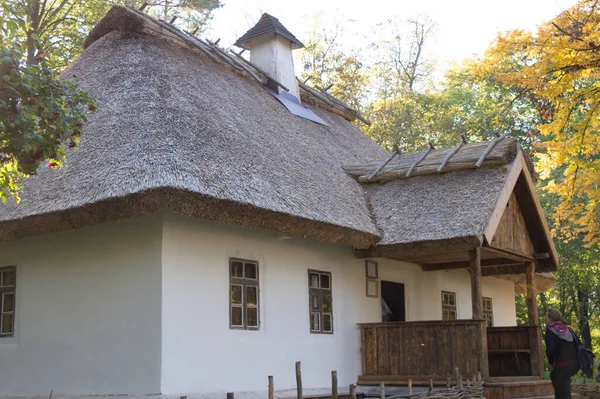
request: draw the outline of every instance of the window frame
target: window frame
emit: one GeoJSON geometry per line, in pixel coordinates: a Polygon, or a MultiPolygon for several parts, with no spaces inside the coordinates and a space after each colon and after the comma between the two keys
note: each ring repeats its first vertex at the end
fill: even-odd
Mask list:
{"type": "Polygon", "coordinates": [[[310,269],[308,271],[308,296],[309,328],[309,332],[312,334],[321,334],[332,335],[334,334],[333,299],[332,272],[310,269]],[[329,296],[330,300],[329,306],[330,306],[329,312],[325,312],[323,309],[323,297],[329,296]],[[323,329],[325,315],[329,315],[330,325],[331,329],[327,331],[323,329]],[[329,280],[329,288],[322,288],[321,286],[322,276],[327,276],[329,280]],[[319,330],[313,329],[313,318],[315,314],[318,314],[319,320],[319,330]],[[311,275],[313,275],[318,274],[318,283],[319,287],[313,287],[311,284],[311,275]],[[316,310],[313,306],[313,297],[317,297],[317,303],[316,310]]]}
{"type": "Polygon", "coordinates": [[[482,309],[483,317],[486,322],[486,327],[493,327],[494,325],[493,301],[491,297],[483,297],[482,304],[482,309]],[[486,309],[486,301],[489,301],[490,307],[489,309],[486,309]]]}
{"type": "Polygon", "coordinates": [[[454,321],[458,320],[457,301],[457,296],[456,292],[446,291],[442,290],[441,293],[442,315],[442,321],[454,321]],[[448,295],[454,298],[454,305],[446,304],[444,300],[444,295],[448,295]],[[447,310],[448,314],[448,318],[444,320],[444,314],[447,310]],[[451,312],[454,312],[454,319],[450,318],[451,312]]]}
{"type": "Polygon", "coordinates": [[[261,322],[260,313],[260,299],[259,262],[254,260],[237,258],[231,257],[228,262],[229,272],[229,329],[236,330],[259,331],[261,322]],[[237,304],[232,302],[232,294],[234,285],[241,287],[241,303],[237,304]],[[233,308],[241,308],[242,320],[242,325],[233,325],[233,308]],[[248,288],[256,288],[256,304],[248,304],[247,299],[247,294],[248,288]],[[256,309],[256,316],[257,326],[248,325],[248,309],[256,309]],[[242,264],[242,277],[233,276],[233,264],[238,262],[242,264]],[[246,265],[251,264],[255,265],[255,278],[246,278],[246,265]]]}
{"type": "Polygon", "coordinates": [[[17,275],[16,266],[4,266],[0,268],[0,339],[14,337],[15,333],[17,298],[16,292],[17,282],[17,275]],[[3,323],[4,318],[6,315],[10,315],[12,328],[10,333],[2,333],[3,323]],[[8,311],[4,311],[4,299],[6,294],[12,294],[13,299],[12,302],[12,310],[8,311]],[[10,286],[4,286],[3,276],[7,272],[13,271],[13,284],[10,286]]]}

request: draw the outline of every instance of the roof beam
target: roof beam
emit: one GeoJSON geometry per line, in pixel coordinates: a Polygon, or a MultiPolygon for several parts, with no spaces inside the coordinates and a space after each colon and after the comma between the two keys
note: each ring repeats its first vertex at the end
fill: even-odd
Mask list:
{"type": "Polygon", "coordinates": [[[525,263],[533,262],[535,260],[531,257],[530,257],[503,249],[487,245],[482,248],[488,251],[493,252],[499,255],[504,258],[510,259],[518,262],[525,263]]]}
{"type": "MultiPolygon", "coordinates": [[[[456,269],[467,269],[471,266],[469,261],[462,261],[460,262],[441,263],[431,264],[426,264],[422,265],[422,270],[427,272],[428,271],[451,270],[456,269]]],[[[520,266],[526,264],[523,262],[519,262],[514,260],[508,259],[486,259],[481,261],[481,267],[485,267],[512,266],[520,266]]]]}

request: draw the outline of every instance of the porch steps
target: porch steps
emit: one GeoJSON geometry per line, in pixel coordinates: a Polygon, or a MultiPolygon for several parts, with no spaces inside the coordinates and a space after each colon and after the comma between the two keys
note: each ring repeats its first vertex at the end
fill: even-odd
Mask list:
{"type": "Polygon", "coordinates": [[[496,381],[486,382],[484,385],[485,389],[486,399],[550,399],[554,397],[554,391],[551,381],[538,379],[539,380],[496,381]]]}

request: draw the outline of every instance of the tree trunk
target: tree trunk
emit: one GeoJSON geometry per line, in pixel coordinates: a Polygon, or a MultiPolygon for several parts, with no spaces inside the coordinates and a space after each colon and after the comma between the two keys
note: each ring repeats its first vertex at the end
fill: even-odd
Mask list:
{"type": "Polygon", "coordinates": [[[592,351],[592,343],[590,326],[589,322],[590,316],[589,312],[590,310],[590,302],[588,293],[578,290],[577,294],[579,310],[579,319],[578,323],[580,332],[584,346],[592,351]]]}
{"type": "Polygon", "coordinates": [[[35,57],[37,48],[35,43],[34,36],[38,35],[39,26],[41,17],[40,14],[40,5],[39,0],[29,0],[27,7],[27,19],[30,24],[30,27],[27,31],[27,65],[34,65],[38,63],[35,57]]]}

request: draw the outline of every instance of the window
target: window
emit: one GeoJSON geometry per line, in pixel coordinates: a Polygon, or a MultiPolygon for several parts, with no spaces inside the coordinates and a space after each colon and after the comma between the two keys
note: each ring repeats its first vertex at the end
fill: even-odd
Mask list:
{"type": "Polygon", "coordinates": [[[483,301],[483,312],[484,320],[486,320],[486,323],[487,327],[493,327],[493,310],[492,299],[490,298],[485,298],[484,296],[483,301]]]}
{"type": "Polygon", "coordinates": [[[311,333],[322,333],[329,334],[333,333],[332,306],[332,287],[331,273],[311,270],[309,270],[309,303],[310,329],[311,333]]]}
{"type": "Polygon", "coordinates": [[[259,296],[258,263],[254,261],[238,259],[230,259],[230,328],[235,329],[258,330],[260,321],[259,316],[259,296]]]}
{"type": "Polygon", "coordinates": [[[15,308],[16,296],[16,268],[12,266],[10,267],[4,267],[0,268],[0,337],[9,337],[14,335],[15,308]]]}
{"type": "Polygon", "coordinates": [[[456,293],[442,291],[442,306],[443,320],[457,320],[456,301],[456,293]]]}

